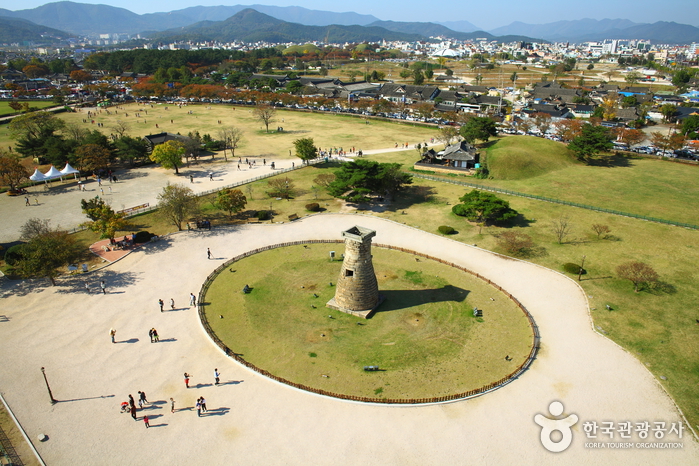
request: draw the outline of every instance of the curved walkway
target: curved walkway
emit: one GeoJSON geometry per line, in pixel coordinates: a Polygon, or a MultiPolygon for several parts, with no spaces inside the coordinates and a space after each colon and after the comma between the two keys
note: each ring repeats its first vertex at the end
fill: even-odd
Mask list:
{"type": "MultiPolygon", "coordinates": [[[[655,441],[682,442],[682,449],[586,449],[585,442],[640,442],[635,436],[632,440],[608,439],[598,432],[598,440],[586,440],[581,425],[587,421],[680,422],[680,416],[669,397],[637,359],[591,329],[585,296],[575,282],[557,273],[529,263],[509,259],[409,227],[370,216],[329,214],[308,217],[289,224],[253,225],[202,232],[183,232],[144,247],[91,277],[95,286],[101,278],[107,281],[109,294],[85,294],[83,280],[67,277],[56,287],[42,288],[44,282],[8,283],[2,289],[2,313],[10,320],[0,323],[0,386],[6,399],[32,439],[45,432],[50,438],[36,447],[49,465],[256,464],[419,465],[484,464],[698,464],[699,448],[687,430],[680,441],[674,433],[655,441]],[[519,379],[497,391],[475,399],[436,406],[410,407],[369,406],[315,396],[283,386],[242,368],[216,348],[199,325],[196,310],[187,306],[189,293],[197,293],[206,276],[224,260],[253,248],[286,241],[339,238],[342,230],[357,224],[377,230],[376,242],[393,244],[444,258],[470,268],[507,289],[530,310],[540,329],[542,346],[536,361],[519,379]],[[571,447],[563,453],[551,454],[541,446],[534,417],[538,412],[548,416],[547,407],[555,399],[579,417],[571,447]],[[119,411],[119,403],[143,389],[152,403],[144,412],[151,418],[150,430],[119,411]],[[193,406],[197,397],[205,396],[210,413],[198,419],[193,406]],[[51,406],[40,370],[43,365],[58,404],[51,406]],[[175,298],[176,311],[159,312],[157,300],[175,298]],[[158,328],[160,343],[148,343],[149,328],[158,328]],[[109,342],[109,327],[117,328],[117,345],[109,342]],[[213,386],[213,368],[220,371],[222,385],[213,386]],[[171,415],[167,401],[173,396],[178,411],[171,415]],[[190,389],[185,388],[181,375],[191,373],[190,389]],[[205,249],[210,248],[214,258],[208,261],[205,249]]],[[[319,244],[310,249],[325,256],[328,249],[319,244]]]]}

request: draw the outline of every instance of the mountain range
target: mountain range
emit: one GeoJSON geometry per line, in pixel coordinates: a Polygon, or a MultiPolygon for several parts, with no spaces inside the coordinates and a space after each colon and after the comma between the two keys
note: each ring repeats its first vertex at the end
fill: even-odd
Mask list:
{"type": "MultiPolygon", "coordinates": [[[[699,27],[671,22],[659,22],[652,24],[641,24],[623,19],[606,19],[602,20],[586,19],[554,22],[545,24],[528,24],[517,22],[487,32],[481,31],[467,20],[426,23],[383,21],[371,15],[364,15],[353,12],[340,13],[307,9],[300,7],[282,7],[262,5],[198,6],[172,11],[139,15],[125,9],[104,5],[85,4],[67,1],[60,1],[29,9],[13,11],[0,8],[0,17],[28,20],[38,25],[79,35],[111,34],[120,33],[133,35],[148,32],[158,32],[180,28],[179,34],[202,34],[208,37],[215,28],[213,23],[222,23],[221,18],[229,18],[246,9],[251,9],[287,23],[294,23],[297,27],[326,27],[326,30],[304,30],[303,34],[324,34],[319,40],[332,37],[358,37],[362,33],[368,33],[367,37],[357,41],[375,41],[377,37],[388,40],[404,37],[408,40],[419,40],[412,36],[419,35],[422,40],[431,35],[462,40],[483,38],[505,42],[518,40],[531,41],[539,38],[547,41],[579,43],[592,40],[615,39],[647,39],[657,43],[685,43],[699,42],[699,27]],[[361,26],[370,30],[355,29],[361,26]],[[386,34],[386,29],[395,34],[386,34]]],[[[2,35],[12,35],[16,27],[18,36],[27,37],[26,25],[13,23],[2,28],[2,35]]],[[[291,31],[276,31],[278,37],[290,37],[291,31]]],[[[220,27],[231,29],[229,24],[220,27]]],[[[267,40],[259,33],[260,40],[267,40]]],[[[270,38],[274,31],[268,30],[270,38]]]]}
{"type": "Polygon", "coordinates": [[[9,18],[0,16],[0,44],[22,43],[26,41],[35,42],[39,41],[46,44],[53,43],[57,43],[74,36],[63,31],[57,30],[22,19],[16,18],[9,18]]]}

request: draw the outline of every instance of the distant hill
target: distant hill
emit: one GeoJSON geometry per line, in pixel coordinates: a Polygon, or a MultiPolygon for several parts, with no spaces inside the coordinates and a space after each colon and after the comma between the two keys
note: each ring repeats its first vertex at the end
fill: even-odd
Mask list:
{"type": "MultiPolygon", "coordinates": [[[[34,23],[23,19],[0,16],[0,42],[6,44],[29,41],[34,43],[49,44],[56,43],[71,37],[73,37],[71,34],[34,23]]],[[[0,10],[0,15],[4,12],[0,10]]]]}
{"type": "MultiPolygon", "coordinates": [[[[0,8],[0,16],[26,19],[35,23],[77,34],[85,35],[105,33],[118,33],[137,34],[146,31],[159,31],[188,26],[201,21],[218,21],[228,18],[249,7],[241,5],[229,6],[197,6],[169,12],[163,12],[139,15],[125,9],[104,5],[85,4],[67,1],[61,1],[43,5],[32,9],[13,11],[0,8]]],[[[350,25],[355,24],[366,25],[378,19],[370,15],[362,15],[352,12],[340,13],[312,10],[299,7],[280,7],[256,5],[254,9],[279,19],[303,24],[324,26],[329,24],[350,25]]]]}
{"type": "Polygon", "coordinates": [[[375,42],[383,40],[394,40],[413,41],[425,39],[421,35],[396,32],[377,27],[332,25],[328,26],[307,26],[280,20],[251,9],[245,9],[224,21],[204,21],[182,28],[154,33],[149,37],[162,41],[191,40],[198,41],[218,41],[225,42],[236,41],[255,42],[259,41],[274,42],[295,42],[318,41],[326,40],[330,42],[375,42]]]}
{"type": "Polygon", "coordinates": [[[152,15],[168,15],[173,14],[190,19],[190,24],[201,21],[219,21],[223,18],[228,18],[245,9],[249,8],[284,21],[314,26],[341,25],[367,25],[379,19],[371,15],[364,15],[351,12],[340,13],[307,9],[302,7],[295,6],[283,7],[253,4],[255,5],[211,6],[197,6],[173,11],[169,13],[156,13],[152,15]]]}
{"type": "Polygon", "coordinates": [[[465,20],[459,21],[440,21],[435,23],[440,24],[452,30],[459,32],[472,32],[477,31],[482,29],[465,20]]]}
{"type": "Polygon", "coordinates": [[[542,39],[535,39],[525,36],[496,36],[484,31],[475,31],[467,33],[452,30],[440,24],[428,22],[405,22],[383,21],[377,21],[368,25],[370,26],[381,27],[392,31],[413,34],[419,34],[428,37],[439,36],[459,40],[471,40],[481,38],[503,42],[523,41],[528,42],[536,41],[541,42],[547,42],[542,39]]]}
{"type": "Polygon", "coordinates": [[[685,44],[699,41],[699,29],[693,26],[669,22],[659,22],[652,24],[641,24],[622,19],[612,19],[596,20],[590,18],[572,21],[561,21],[544,24],[529,24],[518,22],[489,31],[494,35],[513,34],[540,37],[555,42],[572,42],[576,43],[609,39],[647,39],[657,43],[664,43],[685,44]]]}

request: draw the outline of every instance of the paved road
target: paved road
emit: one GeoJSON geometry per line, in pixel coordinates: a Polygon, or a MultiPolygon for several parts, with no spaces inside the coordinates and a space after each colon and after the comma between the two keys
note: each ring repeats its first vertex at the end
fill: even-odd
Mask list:
{"type": "MultiPolygon", "coordinates": [[[[699,463],[698,445],[685,430],[681,449],[586,449],[583,421],[679,422],[679,412],[654,378],[637,359],[591,329],[586,297],[576,283],[560,274],[529,263],[513,260],[386,220],[357,214],[321,214],[290,223],[228,227],[206,232],[180,232],[151,245],[88,277],[94,293],[86,294],[82,278],[64,277],[56,288],[39,281],[1,284],[0,313],[7,318],[0,322],[0,388],[32,440],[44,432],[50,440],[35,444],[48,465],[181,464],[233,465],[311,465],[624,464],[655,464],[694,465],[699,463]],[[225,259],[259,246],[303,239],[340,238],[340,231],[357,224],[377,230],[376,242],[395,244],[444,258],[477,271],[510,291],[532,312],[542,335],[542,348],[532,367],[514,382],[488,395],[447,405],[419,407],[367,406],[316,396],[281,385],[242,368],[219,351],[203,332],[194,309],[186,306],[190,291],[196,293],[207,275],[225,259]],[[574,412],[580,419],[573,429],[573,443],[565,453],[551,454],[539,444],[540,428],[533,421],[537,412],[548,416],[547,407],[555,399],[565,404],[565,417],[574,412]],[[119,412],[119,403],[139,390],[145,391],[153,404],[144,411],[151,417],[151,429],[119,412]],[[193,407],[198,396],[205,396],[212,414],[198,419],[193,407]],[[62,402],[51,406],[39,368],[45,365],[53,393],[62,402]],[[157,299],[174,297],[177,311],[160,313],[157,299]],[[162,341],[151,345],[146,334],[151,327],[157,327],[162,341]],[[109,295],[96,292],[100,278],[107,280],[109,295]],[[223,386],[213,386],[213,368],[221,371],[223,386]],[[190,389],[186,389],[181,376],[185,371],[193,375],[190,389]],[[171,415],[167,405],[170,396],[176,400],[178,411],[171,415]],[[109,342],[109,328],[116,327],[118,344],[109,342]],[[206,248],[210,248],[215,258],[207,261],[206,248]]],[[[327,247],[316,244],[308,253],[327,257],[327,247]]],[[[600,442],[619,441],[618,433],[611,441],[598,432],[600,442]]],[[[677,436],[668,434],[664,441],[677,441],[677,436]]]]}

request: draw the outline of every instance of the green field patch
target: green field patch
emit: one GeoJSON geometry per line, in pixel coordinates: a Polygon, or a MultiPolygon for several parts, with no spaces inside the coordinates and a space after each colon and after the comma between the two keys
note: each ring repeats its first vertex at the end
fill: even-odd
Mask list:
{"type": "Polygon", "coordinates": [[[325,304],[334,296],[335,288],[330,283],[336,281],[342,262],[327,260],[329,250],[335,250],[338,256],[344,251],[343,245],[313,245],[273,249],[234,263],[235,273],[226,268],[213,282],[206,296],[206,314],[213,330],[224,343],[245,359],[275,375],[291,381],[346,395],[412,398],[447,395],[479,388],[507,375],[527,358],[532,344],[532,333],[526,318],[518,307],[497,290],[467,273],[427,259],[421,259],[418,272],[412,255],[374,247],[374,264],[380,291],[386,298],[371,318],[367,320],[326,308],[325,304]],[[484,308],[484,317],[480,323],[474,319],[472,308],[484,308]],[[363,366],[378,365],[381,371],[365,372],[363,366]],[[254,289],[250,294],[242,294],[242,287],[247,284],[254,289]]]}

